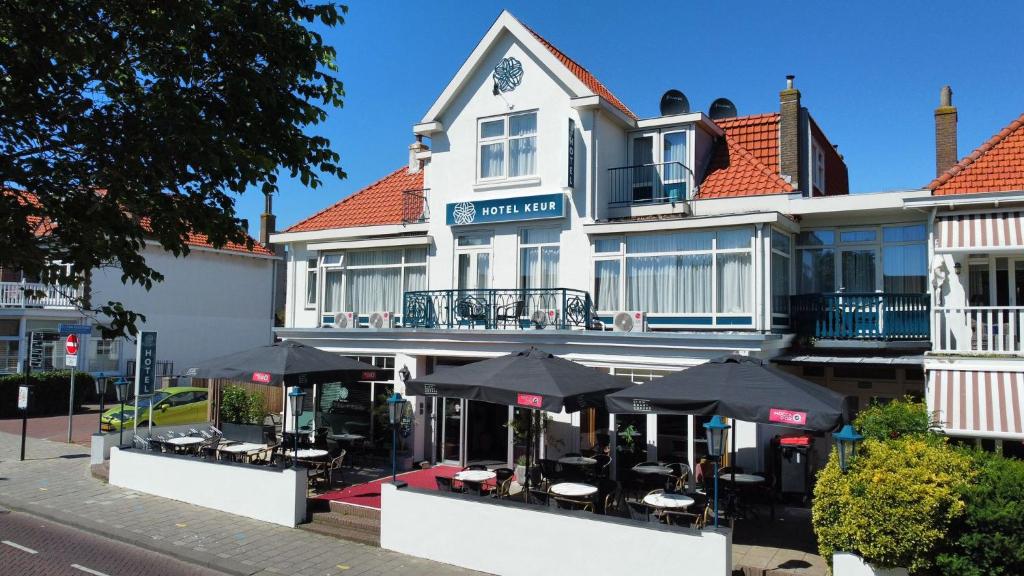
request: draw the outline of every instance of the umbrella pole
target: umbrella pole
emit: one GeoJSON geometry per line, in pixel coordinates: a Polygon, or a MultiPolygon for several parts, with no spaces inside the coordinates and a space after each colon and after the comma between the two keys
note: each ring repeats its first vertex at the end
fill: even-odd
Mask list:
{"type": "Polygon", "coordinates": [[[532,432],[533,422],[533,416],[532,411],[528,413],[529,419],[526,442],[526,473],[524,485],[524,501],[529,502],[529,491],[531,471],[532,432]]]}

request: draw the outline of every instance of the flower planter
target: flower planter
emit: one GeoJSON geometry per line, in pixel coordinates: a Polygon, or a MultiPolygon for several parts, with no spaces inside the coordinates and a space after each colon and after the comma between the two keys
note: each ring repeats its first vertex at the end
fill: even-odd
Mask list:
{"type": "Polygon", "coordinates": [[[525,465],[516,465],[514,471],[515,479],[517,483],[521,486],[525,485],[526,471],[525,465]]]}
{"type": "Polygon", "coordinates": [[[247,442],[259,444],[266,443],[266,434],[273,431],[273,426],[267,426],[260,424],[246,424],[222,423],[221,429],[224,435],[224,438],[241,442],[247,442]]]}
{"type": "Polygon", "coordinates": [[[896,567],[892,568],[878,567],[867,562],[857,554],[845,552],[838,552],[833,554],[833,568],[832,572],[833,576],[908,576],[908,569],[896,567]]]}

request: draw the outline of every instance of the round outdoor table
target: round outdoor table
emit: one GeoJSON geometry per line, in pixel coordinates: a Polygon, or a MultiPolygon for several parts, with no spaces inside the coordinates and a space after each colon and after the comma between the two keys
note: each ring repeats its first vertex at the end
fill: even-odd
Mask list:
{"type": "Polygon", "coordinates": [[[694,503],[694,499],[682,494],[677,494],[660,493],[656,494],[648,494],[643,499],[643,503],[656,508],[687,508],[694,503]]]}
{"type": "Polygon", "coordinates": [[[565,465],[582,466],[589,466],[597,464],[597,460],[592,458],[580,456],[572,456],[570,457],[565,457],[558,459],[558,462],[565,465]]]}
{"type": "Polygon", "coordinates": [[[171,444],[180,447],[189,446],[201,443],[205,441],[205,439],[200,437],[174,437],[176,438],[171,438],[165,441],[166,444],[171,444]]]}
{"type": "Polygon", "coordinates": [[[639,474],[673,475],[674,471],[670,468],[665,466],[645,465],[639,465],[632,468],[632,471],[639,474]]]}
{"type": "Polygon", "coordinates": [[[719,475],[719,479],[740,484],[757,484],[765,482],[765,478],[761,476],[753,474],[735,473],[735,480],[732,473],[723,473],[719,475]]]}
{"type": "Polygon", "coordinates": [[[485,470],[467,470],[465,471],[460,471],[453,476],[454,479],[459,481],[482,482],[496,478],[496,473],[485,470]]]}
{"type": "Polygon", "coordinates": [[[331,434],[327,436],[327,438],[338,441],[345,442],[350,442],[360,440],[364,440],[365,436],[357,434],[342,433],[344,434],[331,434]]]}
{"type": "Polygon", "coordinates": [[[549,492],[558,496],[573,497],[587,497],[597,493],[598,488],[589,484],[579,483],[566,482],[550,485],[549,492]]]}
{"type": "Polygon", "coordinates": [[[247,443],[241,443],[218,447],[218,451],[231,454],[238,454],[251,452],[265,449],[269,446],[267,444],[247,443]]]}
{"type": "Polygon", "coordinates": [[[326,450],[318,449],[300,449],[296,452],[290,449],[285,452],[285,454],[290,457],[294,455],[298,459],[317,459],[326,457],[330,453],[326,450]]]}

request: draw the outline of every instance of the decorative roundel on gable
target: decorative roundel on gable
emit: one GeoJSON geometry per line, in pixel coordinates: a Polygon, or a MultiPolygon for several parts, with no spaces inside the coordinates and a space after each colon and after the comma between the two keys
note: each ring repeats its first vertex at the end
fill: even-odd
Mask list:
{"type": "Polygon", "coordinates": [[[506,57],[501,60],[495,68],[492,75],[496,86],[501,92],[511,92],[521,83],[523,76],[523,71],[522,64],[515,57],[506,57]]]}

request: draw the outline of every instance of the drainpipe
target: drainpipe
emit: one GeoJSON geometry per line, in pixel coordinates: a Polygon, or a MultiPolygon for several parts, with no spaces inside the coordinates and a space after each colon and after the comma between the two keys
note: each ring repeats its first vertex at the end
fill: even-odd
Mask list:
{"type": "Polygon", "coordinates": [[[931,345],[933,349],[937,340],[937,324],[935,316],[935,310],[938,305],[938,296],[935,291],[932,284],[932,263],[934,256],[934,247],[935,243],[934,234],[934,228],[938,206],[933,206],[929,212],[928,221],[928,250],[927,254],[928,268],[928,280],[926,288],[930,294],[931,310],[929,310],[929,322],[931,338],[931,345]]]}

